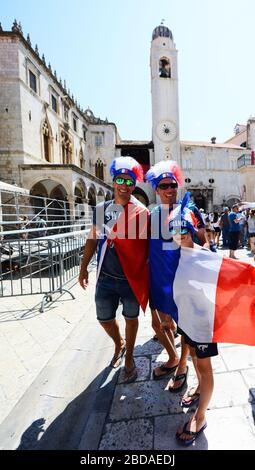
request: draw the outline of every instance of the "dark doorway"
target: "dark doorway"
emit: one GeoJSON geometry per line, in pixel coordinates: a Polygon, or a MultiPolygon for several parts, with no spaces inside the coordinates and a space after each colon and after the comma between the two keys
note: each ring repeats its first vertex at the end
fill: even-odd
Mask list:
{"type": "Polygon", "coordinates": [[[132,194],[133,194],[133,196],[141,202],[147,207],[149,204],[149,200],[146,194],[141,188],[137,187],[136,187],[132,194]]]}
{"type": "Polygon", "coordinates": [[[133,158],[140,163],[143,169],[144,175],[146,174],[150,167],[150,161],[149,148],[153,148],[151,144],[138,145],[133,145],[129,144],[131,145],[122,145],[121,148],[121,156],[129,156],[133,158]]]}
{"type": "Polygon", "coordinates": [[[205,210],[206,210],[206,203],[205,198],[201,192],[200,191],[193,194],[194,200],[194,202],[199,209],[201,208],[205,210]]]}

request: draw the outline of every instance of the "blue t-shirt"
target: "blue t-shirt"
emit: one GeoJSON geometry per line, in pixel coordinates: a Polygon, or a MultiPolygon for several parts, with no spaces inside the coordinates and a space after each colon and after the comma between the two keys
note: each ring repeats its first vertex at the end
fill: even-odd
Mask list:
{"type": "Polygon", "coordinates": [[[234,220],[238,218],[238,217],[237,213],[233,212],[230,212],[228,216],[229,220],[229,231],[232,232],[239,232],[240,230],[240,226],[239,222],[237,223],[234,222],[234,220]]]}
{"type": "MultiPolygon", "coordinates": [[[[115,224],[120,215],[124,209],[122,206],[115,204],[113,200],[105,202],[99,203],[96,207],[93,213],[93,225],[95,225],[100,233],[100,238],[104,238],[110,231],[115,224]]],[[[117,278],[126,279],[122,268],[116,251],[114,247],[114,243],[111,241],[109,245],[107,246],[102,265],[100,272],[104,274],[112,276],[117,278]]]]}

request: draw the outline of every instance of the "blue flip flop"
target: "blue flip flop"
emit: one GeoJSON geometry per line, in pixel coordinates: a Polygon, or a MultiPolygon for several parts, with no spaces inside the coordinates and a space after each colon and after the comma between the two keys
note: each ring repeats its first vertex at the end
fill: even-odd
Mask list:
{"type": "Polygon", "coordinates": [[[187,430],[187,427],[189,423],[189,421],[184,425],[181,433],[176,432],[176,438],[180,444],[184,446],[188,446],[192,444],[204,430],[207,426],[207,423],[204,424],[199,431],[195,432],[187,430]],[[188,435],[191,436],[192,436],[192,438],[188,440],[181,439],[180,437],[183,433],[188,435]]]}

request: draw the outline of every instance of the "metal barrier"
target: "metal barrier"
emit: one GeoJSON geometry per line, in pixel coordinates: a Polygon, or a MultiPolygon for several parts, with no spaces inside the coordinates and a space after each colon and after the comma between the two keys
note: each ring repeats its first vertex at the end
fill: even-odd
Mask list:
{"type": "Polygon", "coordinates": [[[68,202],[64,200],[45,198],[45,197],[14,193],[10,191],[0,190],[0,231],[4,234],[5,238],[12,239],[26,236],[26,238],[37,238],[45,235],[49,236],[89,228],[92,219],[93,207],[85,203],[76,203],[74,213],[71,213],[68,202]]]}
{"type": "Polygon", "coordinates": [[[58,235],[29,240],[6,240],[2,239],[0,242],[0,297],[21,296],[39,294],[43,294],[40,311],[43,312],[44,308],[46,302],[52,301],[52,293],[58,293],[68,292],[74,300],[73,294],[69,290],[64,288],[67,283],[78,276],[80,263],[84,244],[89,232],[88,228],[87,230],[71,232],[62,235],[58,235]]]}

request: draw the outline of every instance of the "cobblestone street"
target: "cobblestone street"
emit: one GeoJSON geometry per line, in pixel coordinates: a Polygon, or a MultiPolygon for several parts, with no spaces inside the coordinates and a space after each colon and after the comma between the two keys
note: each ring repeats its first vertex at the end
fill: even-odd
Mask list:
{"type": "MultiPolygon", "coordinates": [[[[164,362],[166,354],[158,343],[152,340],[153,334],[149,309],[145,315],[140,314],[140,323],[135,350],[135,358],[139,373],[135,383],[123,384],[123,368],[115,370],[108,367],[113,351],[112,343],[99,326],[95,318],[94,290],[95,286],[95,272],[91,272],[89,289],[84,293],[76,283],[71,289],[76,298],[72,301],[66,293],[46,308],[44,313],[39,313],[39,296],[5,298],[1,303],[0,317],[1,325],[1,349],[0,372],[1,379],[0,412],[1,419],[0,432],[0,445],[2,449],[57,449],[108,450],[123,449],[158,450],[181,449],[174,438],[177,427],[187,419],[186,410],[180,407],[180,394],[170,394],[167,389],[168,378],[158,381],[152,380],[152,371],[155,365],[164,362]]],[[[253,347],[228,344],[221,344],[220,353],[213,361],[215,380],[214,392],[207,415],[207,427],[204,433],[190,449],[255,449],[255,351],[253,347]]],[[[254,263],[247,250],[237,250],[237,256],[246,261],[254,263]]],[[[190,359],[188,385],[193,385],[195,372],[190,359]]],[[[120,323],[123,330],[123,322],[120,314],[120,323]]],[[[176,338],[177,347],[180,339],[176,338]]]]}

